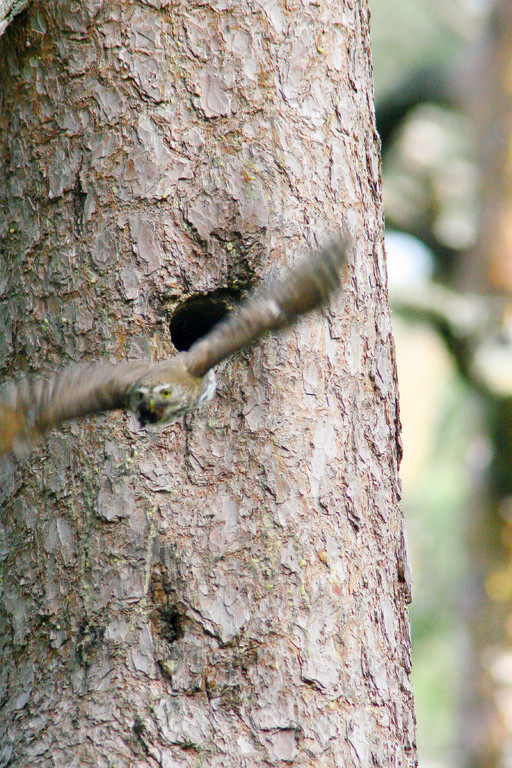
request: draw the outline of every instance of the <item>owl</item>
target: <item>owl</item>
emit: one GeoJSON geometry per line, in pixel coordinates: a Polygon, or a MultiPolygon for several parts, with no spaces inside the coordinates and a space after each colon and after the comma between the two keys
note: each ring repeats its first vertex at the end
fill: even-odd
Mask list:
{"type": "Polygon", "coordinates": [[[99,363],[88,366],[73,366],[46,379],[7,386],[0,397],[0,454],[13,453],[20,455],[40,436],[66,421],[112,410],[128,410],[136,414],[141,424],[166,425],[199,408],[212,399],[216,389],[215,366],[230,355],[255,341],[267,332],[280,330],[295,323],[300,316],[327,304],[331,296],[339,289],[348,241],[341,239],[301,261],[271,284],[254,291],[226,317],[188,349],[167,360],[157,362],[137,361],[114,364],[99,363]]]}

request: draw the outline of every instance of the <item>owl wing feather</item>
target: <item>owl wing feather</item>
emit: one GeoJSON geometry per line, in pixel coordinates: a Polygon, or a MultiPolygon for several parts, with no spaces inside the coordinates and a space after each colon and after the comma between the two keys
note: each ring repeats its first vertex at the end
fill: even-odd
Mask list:
{"type": "Polygon", "coordinates": [[[127,408],[129,401],[129,392],[132,385],[151,370],[154,364],[139,361],[111,365],[73,366],[49,378],[33,382],[27,381],[5,388],[0,403],[0,455],[10,451],[23,452],[23,445],[30,445],[42,434],[66,421],[104,411],[127,408]]]}
{"type": "Polygon", "coordinates": [[[250,294],[246,300],[208,333],[192,345],[186,354],[186,365],[192,375],[201,376],[231,354],[251,343],[268,331],[281,329],[294,323],[302,315],[327,304],[329,298],[340,286],[342,268],[346,260],[347,240],[340,239],[333,242],[322,250],[304,259],[264,290],[259,289],[250,294]]]}

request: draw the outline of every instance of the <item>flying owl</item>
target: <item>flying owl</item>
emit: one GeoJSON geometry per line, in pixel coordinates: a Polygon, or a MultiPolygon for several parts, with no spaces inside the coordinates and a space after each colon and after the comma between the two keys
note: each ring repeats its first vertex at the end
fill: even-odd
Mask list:
{"type": "Polygon", "coordinates": [[[302,315],[327,304],[330,297],[339,287],[347,248],[347,240],[339,240],[305,259],[268,286],[255,290],[224,319],[188,349],[167,360],[155,363],[144,361],[123,362],[113,365],[98,363],[87,367],[75,366],[55,374],[48,379],[7,386],[0,397],[0,454],[11,452],[20,455],[41,435],[66,421],[112,410],[129,410],[135,413],[141,424],[167,425],[211,400],[216,390],[215,366],[231,354],[251,343],[267,332],[290,326],[302,315]]]}

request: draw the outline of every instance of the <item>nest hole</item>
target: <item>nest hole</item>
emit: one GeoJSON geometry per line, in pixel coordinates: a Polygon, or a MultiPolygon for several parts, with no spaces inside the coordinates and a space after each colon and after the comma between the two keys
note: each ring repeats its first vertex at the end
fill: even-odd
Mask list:
{"type": "Polygon", "coordinates": [[[195,341],[201,338],[228,314],[236,299],[234,292],[229,292],[224,290],[191,297],[184,302],[175,312],[170,322],[170,333],[173,344],[178,351],[187,351],[195,341]]]}

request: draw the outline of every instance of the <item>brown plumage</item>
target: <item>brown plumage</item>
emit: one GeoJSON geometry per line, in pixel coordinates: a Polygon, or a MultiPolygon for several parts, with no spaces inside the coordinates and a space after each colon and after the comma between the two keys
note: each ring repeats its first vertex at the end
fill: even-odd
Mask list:
{"type": "Polygon", "coordinates": [[[215,377],[212,368],[234,352],[251,343],[268,331],[281,329],[292,324],[302,315],[326,304],[333,293],[339,288],[347,244],[341,240],[310,256],[269,286],[253,292],[229,315],[187,350],[166,361],[155,363],[139,361],[111,365],[100,363],[90,366],[76,366],[57,373],[52,377],[32,383],[27,381],[7,387],[0,398],[0,454],[22,452],[42,434],[66,421],[109,410],[128,409],[136,413],[141,423],[166,424],[174,421],[211,399],[215,391],[215,377]]]}

